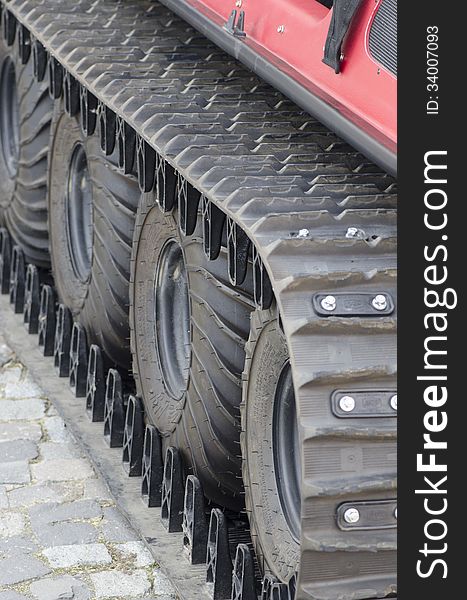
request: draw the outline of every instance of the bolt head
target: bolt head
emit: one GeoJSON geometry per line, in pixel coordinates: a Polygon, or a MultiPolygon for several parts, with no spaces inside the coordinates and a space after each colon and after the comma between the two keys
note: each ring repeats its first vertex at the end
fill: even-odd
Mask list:
{"type": "Polygon", "coordinates": [[[355,406],[355,399],[352,397],[347,395],[342,397],[339,400],[339,406],[342,411],[347,412],[351,412],[354,410],[355,406]]]}
{"type": "Polygon", "coordinates": [[[336,306],[336,299],[333,295],[328,295],[321,300],[321,307],[325,310],[330,312],[335,310],[336,306]]]}
{"type": "Polygon", "coordinates": [[[357,508],[349,508],[344,511],[343,517],[346,523],[351,524],[356,524],[360,519],[360,514],[357,508]]]}
{"type": "Polygon", "coordinates": [[[390,398],[390,405],[393,409],[393,410],[397,411],[397,393],[390,398]]]}
{"type": "Polygon", "coordinates": [[[277,32],[279,33],[283,33],[285,29],[285,26],[283,25],[279,25],[277,28],[277,32]]]}
{"type": "Polygon", "coordinates": [[[363,230],[356,227],[348,227],[345,237],[349,239],[365,239],[366,235],[364,231],[363,230]]]}
{"type": "Polygon", "coordinates": [[[381,311],[385,310],[387,308],[388,304],[386,296],[382,294],[379,294],[374,297],[372,301],[372,305],[376,310],[381,311]]]}
{"type": "Polygon", "coordinates": [[[394,517],[397,521],[397,506],[394,510],[394,517]]]}

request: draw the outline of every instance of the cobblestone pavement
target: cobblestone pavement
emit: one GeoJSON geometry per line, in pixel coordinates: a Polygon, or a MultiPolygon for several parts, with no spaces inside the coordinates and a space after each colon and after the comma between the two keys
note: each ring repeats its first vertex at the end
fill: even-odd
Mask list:
{"type": "Polygon", "coordinates": [[[107,598],[173,600],[177,597],[170,583],[155,564],[151,554],[118,510],[103,481],[99,478],[53,406],[0,337],[0,600],[94,600],[107,598]]]}

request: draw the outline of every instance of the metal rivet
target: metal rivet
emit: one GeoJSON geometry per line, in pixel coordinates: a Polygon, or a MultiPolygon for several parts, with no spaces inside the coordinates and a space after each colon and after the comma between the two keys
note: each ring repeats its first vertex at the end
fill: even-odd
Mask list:
{"type": "Polygon", "coordinates": [[[336,307],[336,299],[333,295],[328,295],[321,300],[321,306],[324,310],[329,311],[334,311],[336,307]]]}
{"type": "Polygon", "coordinates": [[[386,296],[382,294],[379,294],[374,297],[372,301],[372,305],[376,310],[381,311],[385,310],[387,308],[388,304],[386,296]]]}
{"type": "Polygon", "coordinates": [[[279,33],[283,33],[285,30],[285,26],[283,25],[279,25],[277,28],[277,32],[279,33]]]}
{"type": "Polygon", "coordinates": [[[394,510],[394,517],[397,521],[397,506],[394,510]]]}
{"type": "Polygon", "coordinates": [[[390,405],[393,409],[393,410],[397,411],[397,393],[390,398],[390,405]]]}
{"type": "Polygon", "coordinates": [[[360,519],[360,515],[359,511],[355,508],[349,508],[347,509],[346,509],[343,515],[344,520],[349,524],[353,524],[357,523],[360,519]]]}
{"type": "Polygon", "coordinates": [[[350,412],[354,410],[355,406],[355,401],[353,397],[347,395],[342,397],[341,397],[339,401],[339,406],[342,411],[346,412],[350,412]]]}

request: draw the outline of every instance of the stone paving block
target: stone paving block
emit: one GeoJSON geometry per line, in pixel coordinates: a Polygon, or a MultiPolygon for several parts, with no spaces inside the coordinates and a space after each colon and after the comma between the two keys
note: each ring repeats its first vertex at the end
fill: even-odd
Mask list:
{"type": "Polygon", "coordinates": [[[31,472],[33,479],[39,482],[52,481],[56,481],[79,480],[94,477],[95,473],[87,460],[81,459],[57,459],[55,460],[47,460],[31,465],[31,472]]]}
{"type": "MultiPolygon", "coordinates": [[[[0,509],[4,509],[9,507],[9,500],[7,494],[6,486],[4,485],[0,485],[0,509]]],[[[0,479],[1,481],[1,476],[0,479]]]]}
{"type": "Polygon", "coordinates": [[[89,600],[91,596],[89,588],[86,583],[76,577],[66,575],[55,578],[48,578],[31,583],[30,588],[30,593],[38,600],[89,600]]]}
{"type": "Polygon", "coordinates": [[[137,597],[145,594],[149,592],[151,586],[145,571],[139,570],[135,571],[131,574],[115,570],[116,571],[106,571],[91,574],[90,577],[95,589],[96,598],[122,597],[125,596],[132,597],[137,597]]]}
{"type": "Polygon", "coordinates": [[[175,590],[173,586],[166,575],[159,569],[155,569],[153,572],[153,593],[158,599],[159,596],[172,598],[176,598],[176,594],[175,590]]]}
{"type": "Polygon", "coordinates": [[[21,556],[18,555],[0,560],[0,585],[11,585],[29,580],[49,574],[51,570],[42,562],[32,556],[26,554],[21,556]]]}
{"type": "Polygon", "coordinates": [[[59,413],[58,412],[54,405],[50,404],[47,409],[46,412],[47,417],[58,416],[59,413]]]}
{"type": "Polygon", "coordinates": [[[38,545],[32,538],[25,535],[20,536],[14,536],[6,538],[0,538],[0,553],[4,558],[13,556],[17,554],[22,555],[35,553],[38,549],[38,545]]]}
{"type": "Polygon", "coordinates": [[[37,503],[50,502],[61,502],[62,498],[60,494],[49,485],[41,484],[20,487],[8,492],[9,505],[12,507],[26,507],[31,506],[37,503]]]}
{"type": "Polygon", "coordinates": [[[100,526],[103,535],[106,541],[119,543],[117,542],[137,541],[138,537],[132,528],[115,507],[105,507],[103,511],[104,518],[100,526]]]}
{"type": "Polygon", "coordinates": [[[113,501],[111,494],[106,484],[102,481],[98,479],[88,479],[84,481],[84,487],[83,498],[91,498],[101,500],[109,501],[113,501]]]}
{"type": "Polygon", "coordinates": [[[50,441],[59,442],[65,442],[69,441],[72,437],[70,433],[67,429],[65,424],[63,420],[60,416],[52,416],[44,419],[44,427],[47,435],[50,441]]]}
{"type": "Polygon", "coordinates": [[[8,590],[4,591],[0,591],[0,600],[30,600],[29,598],[12,590],[8,590]]]}
{"type": "Polygon", "coordinates": [[[102,509],[96,501],[88,499],[64,504],[51,503],[34,507],[30,509],[31,520],[46,522],[48,523],[76,519],[94,519],[102,516],[102,509]]]}
{"type": "Polygon", "coordinates": [[[151,553],[142,541],[131,541],[121,544],[116,544],[115,548],[124,558],[131,559],[134,565],[139,568],[152,565],[154,563],[154,559],[151,553]]]}
{"type": "Polygon", "coordinates": [[[95,542],[98,538],[98,531],[92,524],[79,522],[61,522],[37,527],[33,526],[34,531],[42,546],[59,546],[73,544],[85,544],[95,542]]]}
{"type": "Polygon", "coordinates": [[[14,354],[12,351],[0,338],[0,367],[2,367],[12,360],[14,356],[14,354]]]}
{"type": "MultiPolygon", "coordinates": [[[[42,436],[42,431],[41,426],[37,423],[4,423],[0,422],[0,442],[14,440],[19,440],[23,439],[35,442],[40,440],[42,436]]],[[[3,405],[3,399],[2,401],[2,407],[3,405]]],[[[2,409],[0,408],[0,414],[2,409]]]]}
{"type": "Polygon", "coordinates": [[[38,449],[36,444],[29,440],[18,440],[14,441],[10,441],[0,442],[0,463],[5,463],[24,460],[30,460],[35,459],[38,455],[38,449]]]}
{"type": "Polygon", "coordinates": [[[25,520],[24,516],[20,513],[8,511],[2,511],[0,514],[0,538],[10,537],[14,536],[19,535],[23,532],[25,525],[25,520]]]}
{"type": "Polygon", "coordinates": [[[23,371],[22,367],[17,364],[11,363],[3,368],[0,373],[0,384],[1,388],[9,383],[17,383],[21,379],[23,371]]]}
{"type": "Polygon", "coordinates": [[[77,445],[70,441],[66,443],[50,442],[41,443],[39,447],[40,453],[44,460],[63,459],[78,458],[83,457],[83,453],[77,445]]]}
{"type": "Polygon", "coordinates": [[[40,398],[44,395],[40,387],[28,377],[18,381],[10,381],[5,384],[3,393],[6,398],[13,399],[40,398]]]}
{"type": "Polygon", "coordinates": [[[17,400],[12,400],[8,399],[2,400],[2,403],[0,413],[0,421],[30,420],[39,419],[43,417],[45,410],[45,404],[44,400],[36,398],[29,398],[31,399],[17,400]]]}
{"type": "Polygon", "coordinates": [[[16,461],[14,462],[4,463],[0,462],[0,484],[24,484],[29,483],[31,479],[29,461],[16,461]]]}
{"type": "Polygon", "coordinates": [[[101,543],[93,543],[95,544],[72,545],[58,546],[50,548],[46,548],[43,552],[49,563],[54,568],[66,568],[84,565],[106,565],[112,563],[112,558],[105,545],[101,543]]]}
{"type": "Polygon", "coordinates": [[[65,504],[43,504],[32,507],[29,512],[32,529],[42,544],[47,547],[74,544],[88,544],[96,541],[98,536],[98,530],[92,523],[82,521],[100,518],[102,514],[100,506],[95,502],[88,500],[84,500],[65,504]]]}

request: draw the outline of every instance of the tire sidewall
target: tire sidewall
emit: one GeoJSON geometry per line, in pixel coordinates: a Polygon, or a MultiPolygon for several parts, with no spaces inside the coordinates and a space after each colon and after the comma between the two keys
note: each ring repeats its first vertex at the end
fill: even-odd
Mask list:
{"type": "Polygon", "coordinates": [[[67,115],[64,111],[60,110],[54,119],[49,174],[49,225],[52,268],[59,297],[63,303],[67,305],[74,316],[78,315],[82,310],[88,293],[90,278],[83,283],[75,274],[69,250],[67,227],[67,219],[65,197],[68,178],[68,167],[74,149],[77,143],[86,144],[77,120],[67,115]]]}
{"type": "MultiPolygon", "coordinates": [[[[1,183],[0,188],[0,224],[3,224],[3,218],[2,214],[10,205],[13,199],[16,187],[16,178],[11,178],[4,160],[3,150],[0,146],[0,179],[1,183]]],[[[17,58],[16,48],[16,44],[11,47],[6,46],[3,36],[0,35],[0,77],[2,72],[5,61],[9,58],[13,61],[15,68],[15,75],[18,92],[20,94],[21,79],[19,76],[18,69],[19,62],[17,58]]],[[[21,163],[21,126],[20,129],[20,145],[19,166],[21,163]]],[[[25,68],[21,66],[19,68],[22,69],[25,68]]]]}
{"type": "Polygon", "coordinates": [[[249,515],[252,535],[258,557],[265,573],[269,572],[283,582],[288,582],[298,569],[299,559],[299,544],[292,536],[281,504],[276,482],[272,435],[273,427],[274,399],[277,383],[283,368],[289,358],[287,343],[274,310],[259,311],[252,316],[252,333],[247,348],[247,359],[244,377],[244,402],[242,406],[242,434],[243,470],[246,495],[246,504],[249,515]]]}
{"type": "MultiPolygon", "coordinates": [[[[133,366],[138,394],[142,396],[151,415],[152,422],[156,423],[162,435],[168,436],[174,432],[181,418],[186,402],[186,392],[177,400],[167,391],[158,355],[155,321],[155,308],[156,302],[154,280],[159,259],[167,243],[172,240],[178,242],[183,252],[183,246],[176,218],[172,213],[164,214],[157,205],[152,194],[143,194],[135,231],[137,242],[133,244],[132,271],[132,279],[130,291],[131,304],[130,315],[131,343],[133,358],[133,366]],[[153,260],[148,261],[147,257],[152,255],[153,260]]],[[[188,390],[189,378],[185,386],[188,390]]]]}

